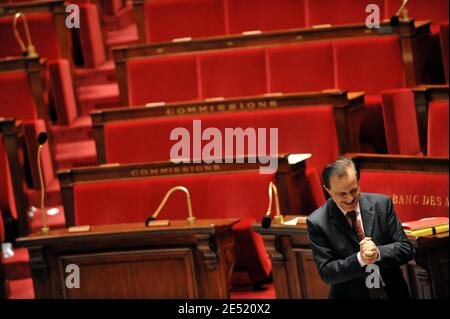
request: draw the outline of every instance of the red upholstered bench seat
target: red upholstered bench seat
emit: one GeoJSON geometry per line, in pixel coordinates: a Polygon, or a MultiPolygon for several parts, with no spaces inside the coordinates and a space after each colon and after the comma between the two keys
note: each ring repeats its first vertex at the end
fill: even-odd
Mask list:
{"type": "Polygon", "coordinates": [[[393,201],[397,215],[402,222],[414,220],[426,217],[442,216],[449,217],[449,180],[448,173],[416,172],[384,171],[362,171],[361,173],[360,184],[363,191],[368,192],[381,193],[391,197],[393,201]]]}
{"type": "MultiPolygon", "coordinates": [[[[252,128],[266,128],[266,154],[270,154],[269,137],[270,128],[278,128],[278,147],[275,151],[280,154],[295,153],[309,153],[313,155],[307,164],[315,167],[319,170],[339,155],[339,149],[337,140],[336,129],[332,106],[313,106],[311,107],[294,107],[252,111],[239,111],[224,113],[188,115],[184,116],[147,118],[136,120],[128,120],[105,123],[104,128],[106,163],[132,163],[170,160],[170,151],[176,141],[170,139],[171,131],[176,128],[185,128],[190,132],[191,146],[193,137],[193,120],[201,120],[201,128],[204,130],[210,127],[219,129],[222,135],[222,142],[224,146],[225,129],[239,127],[243,129],[252,128]],[[321,122],[319,130],[317,124],[321,122]]],[[[238,153],[235,147],[234,155],[250,155],[246,147],[243,153],[238,153]]],[[[203,141],[201,145],[205,145],[210,141],[203,141]]]]}
{"type": "MultiPolygon", "coordinates": [[[[401,5],[402,0],[342,0],[338,1],[324,0],[186,0],[171,0],[157,1],[145,0],[142,9],[139,5],[134,7],[143,17],[143,31],[147,37],[142,41],[151,42],[171,41],[177,38],[190,37],[195,38],[237,34],[247,31],[266,31],[310,27],[322,25],[363,24],[373,9],[370,5],[377,5],[380,20],[389,19],[396,13],[401,5]]],[[[408,3],[407,8],[409,17],[416,20],[433,20],[432,31],[438,30],[437,23],[443,20],[448,20],[448,0],[429,1],[425,0],[419,0],[408,3]]]]}
{"type": "Polygon", "coordinates": [[[148,103],[198,100],[222,97],[226,98],[259,95],[270,93],[302,92],[337,88],[343,90],[366,93],[366,106],[362,126],[362,137],[367,137],[375,146],[376,152],[386,152],[386,147],[380,95],[384,90],[406,87],[406,79],[399,36],[381,36],[366,38],[356,38],[290,45],[271,46],[260,48],[240,48],[229,50],[218,50],[158,56],[129,58],[126,63],[127,92],[121,92],[130,105],[144,105],[148,103]]]}
{"type": "Polygon", "coordinates": [[[398,35],[368,38],[354,38],[350,39],[259,48],[238,48],[230,50],[219,50],[158,56],[130,58],[126,63],[129,105],[142,105],[152,102],[171,102],[222,97],[235,97],[277,92],[301,92],[337,88],[350,91],[363,91],[370,95],[379,95],[382,90],[405,87],[405,76],[401,50],[398,35]]]}

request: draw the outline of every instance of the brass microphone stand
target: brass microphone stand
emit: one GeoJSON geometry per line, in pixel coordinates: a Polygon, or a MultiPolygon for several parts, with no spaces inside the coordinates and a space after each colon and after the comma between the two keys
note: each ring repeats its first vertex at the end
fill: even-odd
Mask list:
{"type": "Polygon", "coordinates": [[[187,219],[188,224],[190,225],[194,225],[195,223],[195,218],[193,215],[190,194],[187,188],[183,186],[175,186],[168,191],[164,197],[162,201],[158,207],[155,213],[152,215],[153,219],[156,219],[162,209],[165,205],[168,199],[171,195],[173,193],[178,190],[184,192],[186,195],[188,210],[189,217],[187,219]]]}
{"type": "Polygon", "coordinates": [[[38,57],[38,55],[31,41],[31,37],[25,13],[18,12],[14,15],[13,24],[13,30],[16,38],[21,48],[24,55],[31,58],[38,57]],[[17,28],[17,23],[20,18],[24,19],[23,20],[24,26],[27,42],[27,46],[26,47],[20,36],[19,32],[17,28]]]}

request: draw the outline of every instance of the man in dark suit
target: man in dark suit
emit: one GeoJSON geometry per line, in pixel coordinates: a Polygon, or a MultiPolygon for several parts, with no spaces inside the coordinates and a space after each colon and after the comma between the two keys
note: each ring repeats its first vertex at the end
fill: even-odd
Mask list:
{"type": "Polygon", "coordinates": [[[308,234],[316,264],[321,277],[326,283],[331,285],[330,298],[361,298],[366,299],[383,298],[410,298],[407,286],[400,269],[401,265],[406,263],[413,258],[413,249],[404,232],[401,224],[396,215],[392,202],[389,197],[377,194],[361,193],[359,186],[359,175],[351,159],[341,158],[326,167],[323,173],[324,187],[331,197],[328,201],[309,216],[307,220],[308,234]]]}

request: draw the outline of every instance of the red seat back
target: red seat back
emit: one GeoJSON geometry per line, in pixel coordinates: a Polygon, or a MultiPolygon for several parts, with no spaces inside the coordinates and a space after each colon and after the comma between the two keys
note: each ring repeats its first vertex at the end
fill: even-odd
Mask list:
{"type": "Polygon", "coordinates": [[[267,92],[267,79],[265,63],[265,54],[264,49],[251,49],[226,50],[210,52],[199,54],[199,66],[201,82],[201,98],[224,97],[232,97],[258,95],[263,94],[267,92]]]}
{"type": "MultiPolygon", "coordinates": [[[[222,174],[204,174],[176,176],[167,176],[159,178],[147,178],[117,181],[111,181],[88,183],[78,183],[74,185],[74,197],[75,221],[77,225],[86,225],[137,222],[144,222],[148,216],[154,213],[167,191],[172,187],[179,185],[187,187],[191,195],[193,213],[196,218],[222,218],[235,217],[239,218],[250,217],[260,220],[265,213],[268,203],[267,189],[270,181],[274,181],[274,175],[261,175],[257,171],[222,174]]],[[[160,214],[158,219],[187,219],[188,213],[185,194],[178,192],[173,194],[160,214]]]]}
{"type": "Polygon", "coordinates": [[[307,15],[308,26],[311,27],[314,25],[329,24],[335,25],[342,24],[360,24],[365,23],[367,16],[372,12],[366,12],[367,5],[372,4],[376,4],[380,9],[380,20],[382,20],[384,15],[384,0],[341,0],[337,1],[323,0],[307,0],[307,7],[308,17],[307,15]]]}
{"type": "Polygon", "coordinates": [[[389,89],[402,88],[406,86],[404,68],[403,64],[402,53],[398,36],[387,36],[381,37],[339,40],[334,42],[335,55],[336,85],[340,89],[352,91],[363,91],[367,94],[379,94],[384,90],[389,89]]]}
{"type": "Polygon", "coordinates": [[[127,62],[127,70],[129,101],[129,105],[143,105],[150,102],[170,102],[188,100],[195,100],[199,98],[199,90],[196,57],[193,55],[183,55],[181,56],[170,56],[140,59],[132,59],[127,62]]]}
{"type": "Polygon", "coordinates": [[[301,28],[305,27],[305,0],[248,0],[244,1],[240,0],[226,0],[227,19],[229,28],[229,33],[234,34],[246,31],[257,30],[265,31],[272,30],[284,29],[301,28]]]}
{"type": "Polygon", "coordinates": [[[390,90],[382,93],[382,107],[386,139],[389,154],[417,155],[421,155],[422,153],[420,146],[418,130],[414,95],[411,89],[398,89],[396,90],[390,90]]]}
{"type": "MultiPolygon", "coordinates": [[[[170,152],[172,147],[177,142],[170,140],[171,131],[175,128],[185,128],[190,132],[192,148],[193,120],[201,120],[202,130],[211,127],[219,129],[222,135],[222,140],[225,140],[225,129],[239,127],[243,129],[252,128],[266,128],[266,140],[268,144],[270,128],[278,128],[278,153],[312,153],[312,158],[308,160],[308,164],[312,165],[320,171],[327,164],[339,156],[339,152],[333,110],[331,106],[306,107],[251,111],[195,115],[191,116],[161,117],[105,123],[104,130],[105,154],[107,163],[132,163],[170,160],[170,152]],[[327,129],[317,129],[317,123],[321,123],[322,127],[327,129]]],[[[240,153],[240,155],[250,154],[244,147],[244,154],[240,153]]],[[[202,146],[206,145],[209,141],[203,141],[202,146]]],[[[268,145],[265,150],[269,153],[268,145]]],[[[234,154],[238,153],[235,148],[234,154]]]]}
{"type": "Polygon", "coordinates": [[[17,212],[14,195],[11,177],[7,155],[5,147],[3,142],[3,138],[0,133],[0,210],[3,210],[5,212],[10,212],[13,218],[17,219],[17,212]]]}
{"type": "Polygon", "coordinates": [[[146,1],[144,4],[144,11],[146,26],[147,42],[155,42],[170,41],[175,38],[192,37],[192,38],[203,37],[226,34],[223,0],[166,0],[162,1],[146,1]]]}
{"type": "MultiPolygon", "coordinates": [[[[60,45],[58,41],[58,36],[55,24],[54,23],[52,13],[38,13],[34,14],[27,14],[27,20],[29,27],[31,39],[34,46],[39,55],[48,59],[57,59],[61,58],[61,52],[60,45]]],[[[10,16],[6,17],[0,18],[0,37],[2,44],[0,47],[0,57],[11,56],[22,56],[21,49],[14,35],[12,24],[13,17],[10,16]]],[[[25,33],[21,19],[18,24],[19,33],[25,41],[25,33]]]]}
{"type": "Polygon", "coordinates": [[[80,23],[83,27],[80,28],[81,45],[84,62],[84,67],[96,67],[106,62],[106,57],[103,36],[100,21],[100,17],[96,4],[80,4],[80,23]]]}
{"type": "Polygon", "coordinates": [[[32,93],[31,88],[27,74],[23,71],[16,71],[14,72],[4,72],[0,73],[0,116],[16,118],[22,120],[32,120],[38,117],[36,104],[32,93]]]}
{"type": "Polygon", "coordinates": [[[440,102],[429,102],[428,119],[428,147],[427,154],[430,156],[449,157],[449,102],[440,101],[440,102]]]}
{"type": "Polygon", "coordinates": [[[48,62],[53,96],[59,124],[69,125],[73,123],[78,116],[71,71],[69,61],[64,59],[48,62]]]}
{"type": "Polygon", "coordinates": [[[317,43],[312,43],[296,45],[273,47],[267,48],[267,64],[269,79],[269,92],[298,92],[317,91],[325,89],[330,89],[335,87],[333,49],[330,42],[321,42],[317,43]]]}

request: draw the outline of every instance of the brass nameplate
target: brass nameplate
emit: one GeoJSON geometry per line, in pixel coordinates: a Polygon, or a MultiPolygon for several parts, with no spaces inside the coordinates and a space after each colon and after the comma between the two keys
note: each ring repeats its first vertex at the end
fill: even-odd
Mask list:
{"type": "Polygon", "coordinates": [[[155,221],[151,221],[148,223],[148,227],[166,226],[168,226],[170,224],[169,220],[153,220],[155,221]]]}
{"type": "Polygon", "coordinates": [[[87,225],[83,226],[78,226],[70,227],[68,228],[68,232],[72,233],[77,232],[89,232],[90,230],[90,225],[87,225]]]}

